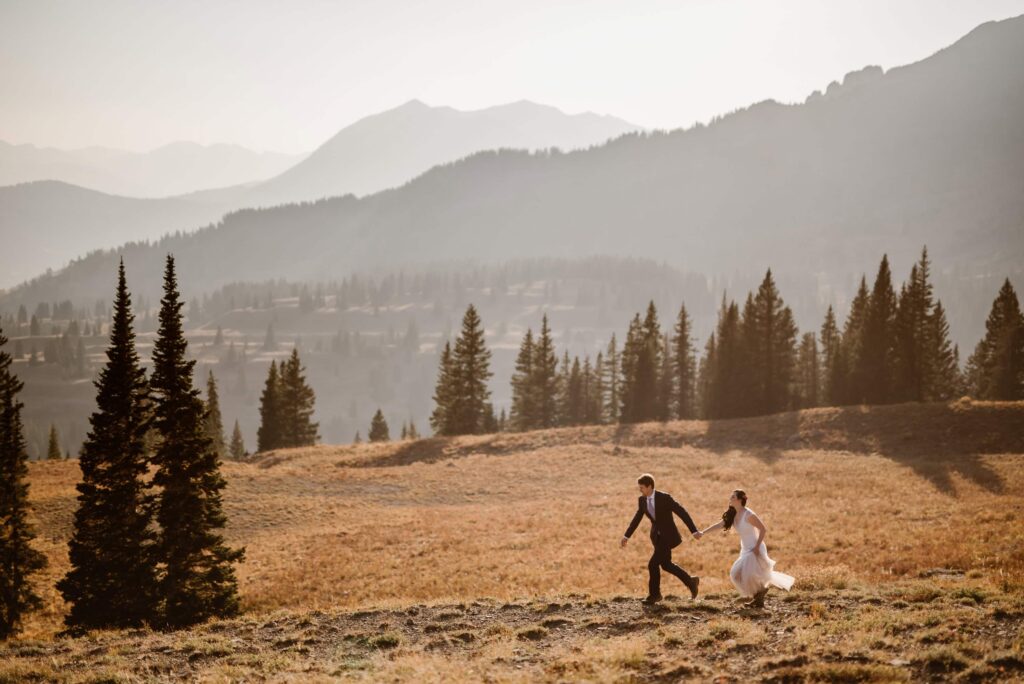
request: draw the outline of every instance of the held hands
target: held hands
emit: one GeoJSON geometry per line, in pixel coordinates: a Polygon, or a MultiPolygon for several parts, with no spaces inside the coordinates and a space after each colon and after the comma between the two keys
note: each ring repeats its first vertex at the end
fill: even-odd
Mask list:
{"type": "Polygon", "coordinates": [[[696,531],[692,533],[692,537],[696,540],[700,540],[703,536],[703,532],[701,531],[696,531]]]}
{"type": "Polygon", "coordinates": [[[628,538],[623,536],[620,542],[620,548],[625,548],[627,544],[628,540],[628,538]]]}

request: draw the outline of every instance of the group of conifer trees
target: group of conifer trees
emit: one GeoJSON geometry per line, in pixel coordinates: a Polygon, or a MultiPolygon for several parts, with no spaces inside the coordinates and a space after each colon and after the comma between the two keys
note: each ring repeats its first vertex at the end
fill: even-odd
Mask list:
{"type": "Polygon", "coordinates": [[[315,393],[305,380],[305,369],[301,364],[297,349],[293,348],[290,357],[278,366],[276,361],[272,361],[261,397],[260,406],[260,423],[257,436],[259,451],[314,445],[318,439],[318,423],[312,421],[315,401],[315,393]]]}
{"type": "Polygon", "coordinates": [[[226,524],[221,493],[226,483],[220,473],[218,451],[208,433],[210,413],[193,385],[194,360],[188,360],[173,257],[167,256],[152,373],[148,380],[137,355],[130,296],[121,262],[106,364],[97,381],[97,408],[90,418],[91,428],[79,456],[82,475],[69,550],[71,568],[56,586],[70,607],[64,623],[72,630],[133,626],[183,627],[211,617],[237,615],[239,604],[234,565],[242,559],[244,550],[229,548],[220,532],[226,524]],[[156,467],[151,479],[146,476],[151,465],[156,467]]]}
{"type": "Polygon", "coordinates": [[[712,419],[761,415],[805,407],[948,400],[966,394],[981,399],[1024,400],[1024,322],[1016,295],[1007,278],[993,305],[983,337],[961,372],[958,347],[951,344],[944,306],[933,294],[927,248],[896,293],[887,257],[882,258],[872,289],[863,277],[842,330],[830,306],[820,332],[799,333],[792,312],[782,299],[769,269],[756,292],[748,293],[742,307],[723,298],[717,324],[698,363],[693,345],[691,320],[683,304],[670,332],[662,330],[653,301],[642,318],[638,312],[631,321],[621,351],[614,336],[594,361],[557,355],[546,314],[536,337],[529,328],[522,339],[511,380],[512,400],[508,420],[494,417],[487,388],[489,351],[485,348],[479,317],[470,305],[454,349],[447,343],[442,353],[431,424],[438,435],[471,434],[499,429],[526,430],[586,424],[622,423],[702,417],[712,419]]]}

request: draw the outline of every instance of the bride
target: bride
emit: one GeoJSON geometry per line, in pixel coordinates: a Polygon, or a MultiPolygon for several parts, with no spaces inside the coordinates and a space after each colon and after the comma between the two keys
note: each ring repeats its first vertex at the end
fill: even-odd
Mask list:
{"type": "Polygon", "coordinates": [[[760,608],[764,607],[764,599],[770,587],[774,586],[788,591],[794,583],[794,577],[774,571],[775,561],[768,557],[766,547],[763,542],[767,531],[765,526],[755,513],[746,507],[747,495],[743,490],[734,490],[729,501],[730,506],[717,523],[700,532],[700,536],[719,529],[729,530],[733,525],[740,537],[741,545],[740,555],[731,568],[730,575],[732,582],[743,596],[753,597],[747,606],[760,608]]]}

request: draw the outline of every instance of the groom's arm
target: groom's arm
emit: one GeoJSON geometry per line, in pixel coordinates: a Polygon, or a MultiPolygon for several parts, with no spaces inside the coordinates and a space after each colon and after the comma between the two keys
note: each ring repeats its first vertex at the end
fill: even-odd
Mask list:
{"type": "Polygon", "coordinates": [[[643,518],[643,509],[638,505],[638,509],[626,531],[623,538],[627,539],[630,538],[642,520],[643,518]]]}
{"type": "Polygon", "coordinates": [[[686,525],[692,534],[698,531],[696,526],[687,511],[677,502],[670,496],[669,498],[672,511],[680,517],[686,525]]]}

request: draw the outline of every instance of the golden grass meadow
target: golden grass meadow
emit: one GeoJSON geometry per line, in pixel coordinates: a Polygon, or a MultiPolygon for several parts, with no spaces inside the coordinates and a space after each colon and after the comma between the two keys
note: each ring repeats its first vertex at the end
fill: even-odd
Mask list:
{"type": "Polygon", "coordinates": [[[0,681],[334,681],[681,681],[1002,681],[1024,678],[1024,403],[961,402],[947,404],[827,408],[742,420],[570,428],[526,433],[286,450],[223,465],[229,540],[247,549],[238,571],[244,615],[181,632],[111,631],[75,638],[57,637],[65,607],[53,586],[68,568],[66,551],[79,472],[75,462],[33,462],[29,472],[38,544],[51,563],[38,581],[46,608],[30,616],[20,638],[0,647],[0,681]],[[768,528],[767,545],[780,570],[797,577],[792,593],[770,592],[766,611],[744,609],[727,576],[739,546],[734,532],[685,540],[672,557],[701,581],[701,598],[694,603],[674,577],[662,576],[666,602],[646,609],[647,521],[624,550],[617,544],[636,506],[636,476],[648,471],[705,527],[722,515],[732,488],[742,488],[768,528]]]}

